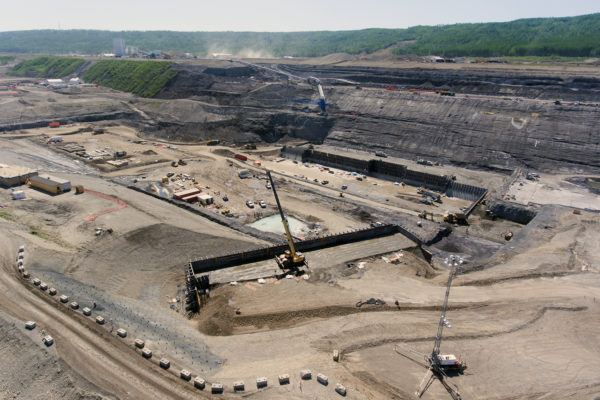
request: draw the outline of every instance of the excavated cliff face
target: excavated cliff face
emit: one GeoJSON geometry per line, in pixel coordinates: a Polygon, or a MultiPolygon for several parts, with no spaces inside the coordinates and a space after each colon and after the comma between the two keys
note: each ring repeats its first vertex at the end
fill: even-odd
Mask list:
{"type": "Polygon", "coordinates": [[[333,100],[344,113],[356,113],[356,118],[339,118],[325,142],[334,145],[384,151],[392,155],[405,158],[427,158],[486,167],[509,169],[521,166],[552,170],[558,168],[575,169],[600,168],[600,108],[570,105],[556,105],[551,102],[505,100],[501,98],[469,97],[447,97],[434,94],[413,94],[405,92],[396,92],[340,89],[333,91],[333,100]]]}
{"type": "Polygon", "coordinates": [[[166,135],[173,140],[200,141],[215,138],[235,143],[261,140],[271,142],[293,138],[370,151],[383,151],[394,156],[412,159],[421,158],[487,168],[511,169],[522,166],[544,170],[593,171],[600,170],[600,109],[596,103],[600,92],[600,80],[594,77],[558,76],[501,71],[483,71],[428,69],[392,69],[286,65],[277,67],[301,76],[315,75],[322,79],[329,107],[329,116],[320,116],[314,103],[319,97],[310,85],[288,83],[277,75],[246,67],[210,67],[179,65],[183,72],[157,97],[168,99],[186,99],[194,106],[186,105],[188,111],[172,109],[162,115],[161,122],[153,134],[166,135]],[[410,88],[454,91],[458,94],[454,97],[431,93],[411,93],[410,88]],[[556,98],[562,99],[562,105],[553,104],[556,98]],[[391,84],[397,91],[385,90],[391,84]]]}

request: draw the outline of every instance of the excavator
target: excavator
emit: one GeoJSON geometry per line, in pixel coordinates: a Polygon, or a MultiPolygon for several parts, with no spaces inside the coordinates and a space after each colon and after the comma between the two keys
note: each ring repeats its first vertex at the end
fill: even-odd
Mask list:
{"type": "Polygon", "coordinates": [[[285,253],[275,257],[276,260],[280,268],[284,270],[295,269],[307,265],[304,255],[300,252],[296,252],[292,236],[291,235],[287,218],[283,212],[276,190],[276,188],[270,171],[268,169],[266,172],[271,184],[271,185],[282,221],[289,246],[289,250],[286,250],[285,253]]]}

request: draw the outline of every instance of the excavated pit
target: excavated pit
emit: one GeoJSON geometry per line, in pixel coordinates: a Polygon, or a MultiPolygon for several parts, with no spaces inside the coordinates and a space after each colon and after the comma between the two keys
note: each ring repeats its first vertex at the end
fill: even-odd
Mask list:
{"type": "Polygon", "coordinates": [[[472,70],[467,66],[458,70],[428,69],[403,69],[291,65],[274,66],[281,70],[302,76],[315,75],[323,80],[329,109],[327,116],[319,115],[315,102],[319,96],[309,85],[291,83],[275,74],[247,67],[211,67],[177,64],[180,74],[156,97],[173,101],[185,99],[195,104],[186,112],[161,114],[160,107],[145,109],[147,113],[157,112],[163,117],[159,125],[146,131],[149,136],[185,142],[199,142],[218,137],[226,143],[245,143],[255,141],[273,142],[297,139],[366,151],[383,151],[390,155],[406,159],[427,158],[458,165],[504,171],[522,167],[543,170],[600,171],[600,162],[598,158],[598,127],[600,120],[596,101],[600,87],[600,78],[580,76],[566,76],[552,72],[541,74],[537,71],[472,70]],[[193,115],[204,115],[204,121],[191,122],[185,117],[193,111],[193,115]],[[447,90],[455,92],[457,96],[445,96],[424,90],[447,90]],[[560,105],[553,103],[558,98],[562,99],[560,105]]]}

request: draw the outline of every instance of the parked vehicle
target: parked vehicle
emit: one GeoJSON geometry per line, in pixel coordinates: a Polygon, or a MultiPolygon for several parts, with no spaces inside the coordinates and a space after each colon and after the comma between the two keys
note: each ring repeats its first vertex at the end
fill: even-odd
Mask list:
{"type": "Polygon", "coordinates": [[[254,205],[253,201],[249,200],[248,201],[247,199],[246,204],[249,208],[254,208],[254,205]]]}
{"type": "Polygon", "coordinates": [[[266,204],[265,201],[261,200],[260,202],[259,200],[259,204],[261,208],[266,208],[266,204]]]}

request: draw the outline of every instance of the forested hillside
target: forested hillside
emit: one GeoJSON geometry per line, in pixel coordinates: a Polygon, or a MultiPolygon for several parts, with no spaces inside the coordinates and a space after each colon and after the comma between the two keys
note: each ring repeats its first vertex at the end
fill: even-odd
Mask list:
{"type": "Polygon", "coordinates": [[[45,78],[62,78],[72,73],[80,66],[84,63],[84,60],[79,58],[55,57],[38,57],[34,59],[23,61],[13,67],[11,71],[7,72],[7,75],[45,78]]]}
{"type": "Polygon", "coordinates": [[[173,78],[177,75],[178,71],[172,70],[170,62],[150,61],[102,60],[96,63],[89,68],[83,77],[84,81],[90,83],[95,83],[118,90],[130,92],[143,97],[152,97],[159,91],[173,78]]]}
{"type": "Polygon", "coordinates": [[[263,56],[320,56],[341,52],[353,54],[374,52],[383,49],[399,54],[485,57],[508,56],[545,56],[590,57],[600,56],[600,13],[575,17],[526,19],[503,23],[458,24],[439,26],[419,26],[406,29],[370,29],[351,31],[327,31],[278,33],[258,32],[199,32],[137,31],[51,30],[0,32],[0,52],[55,54],[95,54],[112,51],[113,38],[122,38],[129,45],[148,51],[156,50],[188,52],[202,57],[215,52],[248,55],[252,53],[263,56]]]}

